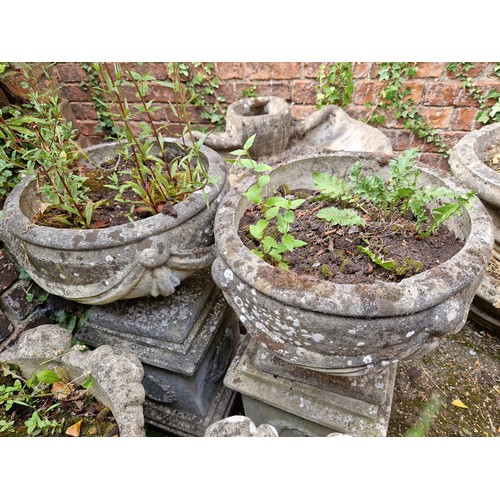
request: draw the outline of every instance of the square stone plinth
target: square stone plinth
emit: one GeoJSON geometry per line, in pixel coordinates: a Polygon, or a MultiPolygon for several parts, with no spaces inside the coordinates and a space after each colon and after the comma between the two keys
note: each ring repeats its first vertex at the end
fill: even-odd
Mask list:
{"type": "Polygon", "coordinates": [[[318,437],[337,432],[354,436],[386,436],[389,420],[397,366],[393,364],[381,371],[354,377],[341,377],[293,366],[272,355],[269,350],[250,337],[246,336],[227,372],[224,382],[226,386],[241,393],[245,414],[257,425],[266,423],[274,426],[278,431],[280,436],[305,436],[318,437]]]}
{"type": "Polygon", "coordinates": [[[202,271],[185,280],[172,296],[159,298],[131,299],[93,308],[85,326],[76,335],[77,339],[89,346],[96,347],[104,344],[123,348],[136,355],[143,364],[145,373],[143,382],[146,392],[144,411],[146,422],[177,435],[186,436],[202,436],[210,424],[227,416],[234,400],[235,393],[223,384],[223,377],[237,347],[239,339],[239,324],[233,312],[212,280],[209,271],[202,271]]]}

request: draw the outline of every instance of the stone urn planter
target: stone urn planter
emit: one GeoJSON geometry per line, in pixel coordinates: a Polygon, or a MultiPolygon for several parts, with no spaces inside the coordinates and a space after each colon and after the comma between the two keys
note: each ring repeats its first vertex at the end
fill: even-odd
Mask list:
{"type": "Polygon", "coordinates": [[[97,400],[111,410],[118,426],[121,437],[145,437],[143,407],[145,393],[142,381],[144,374],[143,366],[135,356],[125,351],[121,352],[113,350],[110,346],[102,346],[92,351],[70,350],[72,338],[70,333],[57,325],[42,325],[22,333],[15,345],[0,353],[0,361],[14,364],[20,367],[23,376],[28,379],[42,362],[65,353],[43,368],[62,367],[70,379],[90,374],[95,384],[88,390],[97,400]]]}
{"type": "MultiPolygon", "coordinates": [[[[215,221],[216,258],[212,267],[212,275],[248,332],[276,356],[295,367],[301,367],[337,375],[360,375],[374,368],[383,368],[413,355],[425,353],[437,346],[439,336],[458,331],[465,323],[471,301],[485,273],[493,243],[490,216],[478,201],[461,217],[449,220],[446,224],[464,243],[462,249],[450,259],[433,268],[399,282],[381,282],[353,285],[320,280],[271,266],[255,255],[242,243],[237,231],[241,217],[252,202],[241,195],[249,185],[229,193],[218,209],[215,221]]],[[[345,178],[354,162],[362,159],[364,171],[386,177],[390,156],[367,153],[332,152],[324,154],[309,154],[281,164],[270,175],[269,192],[286,183],[290,189],[314,189],[311,172],[327,172],[345,178]]],[[[417,163],[420,173],[419,182],[423,185],[441,185],[454,190],[466,190],[450,176],[444,175],[417,163]]]]}
{"type": "MultiPolygon", "coordinates": [[[[490,269],[496,268],[500,269],[500,123],[495,123],[469,133],[464,136],[452,150],[449,161],[452,173],[465,185],[473,189],[492,217],[494,237],[494,248],[490,269]],[[496,161],[498,168],[494,168],[496,161]]],[[[471,306],[470,317],[476,323],[494,333],[500,334],[500,285],[499,281],[492,272],[488,271],[478,290],[471,306]]]]}
{"type": "Polygon", "coordinates": [[[494,256],[500,260],[500,173],[487,165],[496,155],[500,155],[500,123],[496,123],[466,134],[453,148],[450,155],[449,162],[452,173],[458,178],[460,182],[474,191],[489,212],[493,221],[495,242],[494,247],[494,256]]]}
{"type": "MultiPolygon", "coordinates": [[[[214,257],[213,242],[213,221],[217,207],[228,189],[228,183],[224,163],[219,155],[207,147],[200,147],[201,155],[210,175],[216,182],[205,187],[206,199],[201,191],[192,193],[183,201],[175,205],[176,216],[166,215],[161,213],[135,222],[101,229],[56,229],[37,225],[32,222],[33,217],[39,209],[35,180],[27,177],[12,191],[5,202],[1,236],[8,249],[37,284],[50,293],[84,304],[106,304],[117,300],[148,296],[167,296],[172,294],[181,281],[199,269],[210,267],[214,257]]],[[[117,142],[90,147],[86,151],[91,160],[98,164],[112,157],[117,148],[117,142]]],[[[176,141],[170,140],[170,147],[176,148],[176,141]]]]}
{"type": "Polygon", "coordinates": [[[210,134],[205,140],[205,144],[217,150],[225,151],[235,149],[242,146],[249,137],[256,134],[256,138],[252,147],[252,156],[256,158],[275,155],[286,149],[292,132],[292,119],[290,107],[284,99],[272,96],[249,98],[236,101],[228,107],[226,115],[226,128],[225,132],[210,134]]]}
{"type": "MultiPolygon", "coordinates": [[[[275,96],[265,96],[261,97],[242,99],[231,104],[228,108],[226,118],[226,131],[210,133],[203,143],[224,155],[231,150],[242,148],[249,137],[256,134],[250,153],[254,158],[275,157],[292,154],[319,151],[326,148],[333,151],[370,151],[391,154],[392,150],[390,139],[374,127],[352,118],[340,107],[331,105],[326,106],[304,118],[298,120],[293,118],[290,105],[283,99],[275,96]]],[[[196,133],[195,137],[200,138],[202,134],[196,133]]]]}

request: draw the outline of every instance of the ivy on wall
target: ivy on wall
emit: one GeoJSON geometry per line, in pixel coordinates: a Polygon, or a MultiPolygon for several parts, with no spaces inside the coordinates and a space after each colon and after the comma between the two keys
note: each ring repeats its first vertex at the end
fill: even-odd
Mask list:
{"type": "Polygon", "coordinates": [[[83,90],[88,91],[97,114],[97,124],[95,129],[98,134],[102,134],[105,140],[115,140],[118,136],[118,129],[110,113],[109,105],[106,103],[104,92],[102,91],[99,79],[99,73],[92,63],[82,63],[81,66],[87,75],[88,81],[81,84],[80,86],[83,90]]]}
{"type": "MultiPolygon", "coordinates": [[[[459,63],[456,62],[447,64],[446,70],[455,73],[455,77],[461,81],[463,87],[467,92],[476,102],[480,109],[475,118],[476,121],[484,125],[500,121],[500,92],[494,89],[487,92],[481,90],[469,75],[470,70],[474,68],[474,64],[469,62],[463,62],[459,63]]],[[[494,74],[500,78],[500,64],[497,63],[494,68],[494,74]]]]}

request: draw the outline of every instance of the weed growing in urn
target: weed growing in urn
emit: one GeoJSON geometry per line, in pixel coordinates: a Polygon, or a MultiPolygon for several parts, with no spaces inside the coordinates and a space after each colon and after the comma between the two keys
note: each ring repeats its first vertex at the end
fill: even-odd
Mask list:
{"type": "MultiPolygon", "coordinates": [[[[342,255],[341,273],[352,259],[368,258],[373,265],[380,267],[399,277],[407,277],[423,271],[423,263],[409,254],[402,255],[392,254],[389,240],[399,234],[404,244],[406,239],[423,240],[435,234],[450,217],[460,215],[474,196],[473,192],[456,192],[441,186],[435,187],[418,185],[420,171],[414,167],[418,153],[417,149],[409,149],[390,161],[387,181],[378,174],[364,175],[362,161],[354,162],[346,179],[326,172],[313,172],[312,181],[315,189],[309,192],[295,192],[282,188],[267,194],[270,166],[250,159],[249,151],[255,136],[251,136],[242,149],[231,152],[235,158],[227,161],[256,172],[257,180],[243,195],[253,203],[251,210],[259,215],[254,223],[248,225],[248,236],[253,253],[267,261],[288,270],[288,262],[295,250],[308,245],[316,247],[328,240],[328,249],[318,250],[317,256],[327,252],[342,255]],[[300,239],[301,220],[314,218],[323,224],[320,235],[311,235],[310,240],[300,239]],[[332,234],[340,235],[345,240],[356,240],[357,255],[347,255],[343,248],[337,249],[327,237],[332,234]]],[[[333,274],[328,266],[322,265],[319,270],[326,279],[333,274]]],[[[308,222],[310,227],[320,224],[308,222]]]]}
{"type": "MultiPolygon", "coordinates": [[[[50,86],[43,89],[33,75],[31,65],[25,65],[24,72],[28,103],[22,106],[10,106],[0,112],[0,138],[5,145],[0,150],[0,176],[8,180],[16,168],[24,174],[35,174],[40,196],[40,208],[34,222],[53,227],[93,227],[95,212],[109,203],[109,195],[102,196],[102,188],[115,192],[115,201],[129,205],[129,219],[161,213],[165,207],[181,202],[191,193],[201,190],[212,181],[199,154],[203,139],[194,142],[188,112],[189,99],[181,82],[179,68],[174,64],[174,81],[160,82],[149,74],[136,71],[127,63],[93,63],[93,70],[99,79],[101,104],[108,109],[107,117],[113,120],[121,148],[112,164],[106,166],[94,165],[75,140],[75,131],[62,114],[58,89],[50,86]],[[173,95],[172,100],[166,105],[184,127],[176,147],[166,141],[163,132],[170,133],[168,121],[160,125],[154,114],[161,109],[149,96],[152,84],[169,88],[173,95]],[[139,100],[131,102],[131,93],[139,100]]],[[[50,74],[45,67],[45,81],[50,82],[50,74]]]]}

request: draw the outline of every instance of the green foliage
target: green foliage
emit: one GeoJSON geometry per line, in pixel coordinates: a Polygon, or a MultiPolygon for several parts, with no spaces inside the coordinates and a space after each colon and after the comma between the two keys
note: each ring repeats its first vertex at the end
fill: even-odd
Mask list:
{"type": "Polygon", "coordinates": [[[271,170],[270,165],[260,164],[250,158],[249,150],[255,139],[255,134],[246,141],[242,149],[229,153],[237,158],[225,160],[240,167],[253,170],[257,177],[257,182],[250,187],[243,195],[256,205],[262,205],[263,217],[254,225],[249,226],[250,235],[259,243],[259,247],[251,251],[262,259],[268,259],[272,262],[277,263],[280,268],[287,269],[288,265],[283,258],[283,254],[288,251],[292,251],[296,248],[306,245],[304,241],[296,239],[289,233],[291,225],[295,219],[294,211],[306,200],[300,199],[290,199],[280,196],[265,197],[263,193],[264,188],[270,181],[270,175],[263,173],[271,170]],[[275,221],[273,225],[269,225],[271,221],[275,221]]]}
{"type": "Polygon", "coordinates": [[[57,310],[53,312],[51,318],[59,324],[63,328],[64,328],[73,334],[83,327],[87,320],[91,310],[90,306],[82,312],[69,312],[62,309],[57,310]]]}
{"type": "Polygon", "coordinates": [[[98,69],[92,63],[82,63],[81,66],[87,75],[88,81],[83,82],[80,86],[83,90],[88,91],[97,114],[97,124],[95,129],[97,133],[104,135],[104,140],[116,140],[119,132],[119,128],[115,123],[110,113],[110,109],[109,105],[105,100],[105,96],[100,86],[99,73],[98,69]]]}
{"type": "MultiPolygon", "coordinates": [[[[0,168],[16,169],[19,177],[25,173],[36,173],[40,193],[42,197],[42,207],[39,215],[48,210],[55,210],[54,219],[62,225],[71,226],[87,225],[86,209],[88,214],[93,207],[86,197],[85,176],[72,166],[82,155],[81,150],[74,140],[75,133],[70,123],[65,120],[62,113],[58,89],[51,87],[42,90],[34,76],[30,64],[23,67],[24,86],[27,90],[27,103],[21,106],[11,106],[0,111],[0,137],[4,147],[0,149],[0,168]]],[[[48,67],[44,67],[45,77],[49,81],[48,67]]]]}
{"type": "MultiPolygon", "coordinates": [[[[381,234],[396,232],[403,228],[421,238],[425,238],[436,232],[443,223],[453,216],[459,216],[475,195],[471,192],[455,192],[443,186],[418,186],[419,172],[414,166],[419,152],[415,147],[407,150],[389,162],[389,177],[386,181],[378,174],[364,175],[362,161],[356,161],[350,169],[347,181],[327,172],[312,172],[312,180],[319,194],[311,197],[311,201],[334,202],[317,211],[316,216],[339,228],[364,228],[364,233],[359,235],[365,243],[357,248],[370,258],[372,262],[398,276],[412,275],[421,271],[424,265],[410,256],[401,261],[385,258],[381,234]],[[367,221],[371,222],[369,230],[365,230],[367,221]]],[[[256,136],[251,136],[243,148],[229,153],[237,158],[227,160],[241,167],[252,169],[258,178],[243,195],[259,208],[262,216],[256,223],[249,226],[250,237],[259,245],[252,251],[258,256],[285,269],[289,268],[283,255],[308,243],[291,235],[291,227],[295,219],[294,211],[307,200],[294,199],[292,195],[283,196],[277,195],[267,196],[264,189],[270,182],[270,176],[266,173],[271,167],[251,160],[249,151],[256,136]]],[[[353,231],[359,233],[360,229],[353,231]]]]}
{"type": "MultiPolygon", "coordinates": [[[[32,436],[52,434],[62,426],[62,422],[57,422],[46,417],[53,408],[61,404],[57,402],[46,409],[43,401],[48,397],[52,397],[51,386],[55,383],[62,382],[67,385],[74,384],[81,378],[86,377],[80,385],[85,388],[90,388],[94,384],[91,374],[86,374],[69,381],[66,371],[58,366],[48,369],[43,367],[64,356],[69,351],[65,351],[54,357],[43,361],[33,372],[31,376],[26,379],[21,374],[18,366],[7,363],[0,364],[4,377],[10,377],[14,380],[10,385],[4,384],[0,386],[0,405],[8,412],[17,405],[26,407],[31,410],[31,415],[24,423],[28,435],[32,436]]],[[[7,432],[16,422],[2,419],[0,423],[0,433],[7,432]]],[[[80,349],[79,345],[71,349],[80,349]]]]}
{"type": "Polygon", "coordinates": [[[195,108],[199,110],[201,118],[208,120],[211,124],[215,125],[215,130],[219,131],[224,129],[227,105],[224,97],[218,94],[220,83],[218,76],[214,74],[214,63],[209,62],[207,63],[196,62],[190,63],[180,62],[178,63],[168,63],[168,67],[171,74],[175,74],[175,66],[177,66],[184,82],[189,101],[195,108]]]}
{"type": "Polygon", "coordinates": [[[354,89],[353,70],[352,72],[353,63],[349,62],[338,62],[327,65],[323,63],[320,67],[317,79],[316,109],[319,109],[327,105],[331,105],[346,106],[350,104],[352,95],[354,89]]]}
{"type": "Polygon", "coordinates": [[[330,206],[322,209],[317,212],[317,217],[321,219],[325,219],[333,225],[346,226],[365,226],[365,220],[358,214],[354,210],[348,209],[340,209],[334,206],[330,206]]]}
{"type": "MultiPolygon", "coordinates": [[[[119,171],[110,171],[111,181],[106,185],[117,188],[117,200],[126,203],[133,203],[123,197],[124,189],[131,189],[139,198],[137,210],[152,214],[159,213],[166,203],[178,203],[191,193],[202,189],[211,181],[201,160],[199,149],[204,139],[194,142],[187,110],[189,102],[181,82],[179,69],[174,65],[174,82],[159,82],[150,74],[133,71],[127,63],[120,64],[94,63],[92,69],[94,92],[99,92],[99,102],[108,109],[105,114],[108,124],[122,144],[121,157],[131,161],[132,168],[119,171]],[[148,95],[152,83],[172,88],[175,98],[168,106],[183,126],[179,151],[171,158],[162,133],[169,125],[158,126],[154,115],[160,108],[148,95]],[[129,102],[125,92],[127,86],[140,102],[129,102]],[[123,128],[112,128],[110,120],[119,120],[123,128]],[[188,145],[185,135],[190,138],[192,145],[188,145]],[[137,116],[147,117],[142,121],[137,116]]],[[[41,209],[34,219],[58,227],[89,227],[92,223],[93,213],[103,201],[93,202],[89,197],[88,178],[80,160],[86,156],[74,140],[74,130],[62,115],[58,89],[51,88],[41,91],[29,65],[25,65],[25,86],[28,90],[28,104],[9,108],[8,113],[0,112],[0,138],[6,147],[0,149],[0,178],[2,171],[7,181],[12,175],[12,167],[19,168],[22,173],[35,173],[41,195],[41,209]]],[[[50,82],[50,76],[46,70],[46,79],[50,82]]]]}
{"type": "MultiPolygon", "coordinates": [[[[186,95],[186,91],[181,82],[181,68],[173,64],[174,75],[173,82],[162,82],[146,72],[142,74],[131,69],[128,63],[114,63],[112,68],[108,63],[94,63],[103,83],[102,90],[112,109],[117,108],[116,112],[110,111],[110,116],[123,123],[123,131],[119,131],[118,138],[124,145],[124,159],[130,159],[133,166],[128,172],[132,177],[118,184],[130,189],[141,198],[141,211],[153,214],[159,213],[164,205],[168,202],[176,203],[183,200],[188,194],[202,189],[211,181],[198,153],[204,138],[197,142],[193,139],[191,126],[187,111],[189,103],[186,95]],[[169,157],[169,149],[164,140],[163,131],[169,129],[169,123],[158,127],[154,115],[160,108],[153,99],[148,98],[151,83],[172,89],[176,97],[175,102],[169,103],[171,112],[185,125],[181,138],[182,154],[177,153],[173,158],[169,157]],[[132,88],[139,103],[129,102],[125,91],[126,87],[132,88]],[[146,116],[145,120],[139,122],[140,132],[135,131],[137,115],[146,116]],[[191,138],[192,146],[188,146],[184,136],[191,138]]],[[[123,190],[112,182],[108,187],[117,186],[118,192],[118,200],[127,201],[122,198],[123,190]]]]}
{"type": "Polygon", "coordinates": [[[371,102],[365,104],[372,108],[366,122],[380,124],[385,122],[385,112],[390,109],[394,110],[394,115],[397,120],[401,120],[405,129],[410,130],[420,138],[435,145],[442,156],[447,159],[450,153],[449,148],[443,141],[435,129],[425,122],[423,117],[419,112],[418,107],[410,96],[411,88],[404,83],[417,75],[417,65],[406,62],[385,62],[380,64],[378,79],[384,85],[377,95],[375,103],[371,102]]]}
{"type": "Polygon", "coordinates": [[[246,88],[242,90],[241,94],[243,98],[254,98],[258,97],[257,89],[256,85],[252,85],[251,87],[246,88]]]}
{"type": "MultiPolygon", "coordinates": [[[[476,121],[484,125],[491,123],[500,121],[500,94],[497,90],[493,89],[488,92],[482,91],[468,74],[474,66],[474,63],[461,62],[463,63],[453,62],[446,65],[446,70],[455,73],[455,77],[462,81],[462,86],[467,92],[477,103],[479,107],[479,111],[475,117],[476,121]],[[492,105],[487,105],[490,100],[494,101],[492,105]]],[[[494,69],[496,76],[500,76],[500,66],[498,63],[494,69]]]]}

